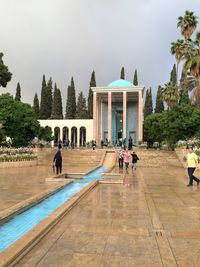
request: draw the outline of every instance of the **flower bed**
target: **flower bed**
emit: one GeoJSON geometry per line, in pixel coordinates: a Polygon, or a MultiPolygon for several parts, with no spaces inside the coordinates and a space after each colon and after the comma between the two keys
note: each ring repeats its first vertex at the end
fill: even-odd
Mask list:
{"type": "Polygon", "coordinates": [[[196,138],[194,138],[186,140],[182,141],[184,140],[179,140],[176,144],[176,146],[181,148],[182,147],[186,148],[187,147],[200,148],[200,140],[196,138]]]}
{"type": "Polygon", "coordinates": [[[36,160],[37,158],[38,157],[34,154],[32,149],[30,148],[14,148],[0,147],[0,162],[4,162],[21,161],[25,161],[36,160]]]}

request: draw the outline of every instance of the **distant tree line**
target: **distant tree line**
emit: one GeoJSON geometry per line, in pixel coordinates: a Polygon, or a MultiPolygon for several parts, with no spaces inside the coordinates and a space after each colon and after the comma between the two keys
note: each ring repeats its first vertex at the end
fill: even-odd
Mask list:
{"type": "Polygon", "coordinates": [[[184,16],[179,16],[177,26],[180,30],[183,38],[171,43],[171,52],[175,57],[176,63],[173,67],[171,72],[169,81],[163,86],[159,86],[157,92],[155,112],[153,113],[151,89],[146,90],[146,97],[144,107],[144,140],[151,144],[156,141],[160,142],[164,142],[169,145],[169,147],[173,148],[175,143],[179,140],[184,140],[195,137],[199,139],[200,137],[200,59],[200,32],[196,32],[196,36],[194,40],[191,37],[197,27],[198,21],[198,17],[193,14],[195,13],[186,10],[184,16]],[[179,80],[179,64],[183,62],[181,74],[179,80]]]}
{"type": "MultiPolygon", "coordinates": [[[[41,90],[41,94],[40,103],[36,92],[33,101],[33,109],[36,115],[40,119],[64,119],[62,118],[69,119],[93,119],[93,92],[91,87],[96,87],[95,71],[93,71],[91,75],[87,100],[82,91],[79,94],[76,101],[76,93],[74,79],[72,76],[71,81],[67,88],[67,97],[64,116],[63,113],[61,90],[57,87],[56,82],[53,90],[53,82],[51,77],[47,82],[44,74],[43,76],[41,90]]],[[[135,70],[133,81],[133,83],[136,87],[138,84],[137,70],[135,70]]],[[[125,70],[123,66],[120,75],[120,79],[125,79],[125,70]]],[[[16,90],[16,97],[22,93],[18,91],[19,84],[16,90]]]]}

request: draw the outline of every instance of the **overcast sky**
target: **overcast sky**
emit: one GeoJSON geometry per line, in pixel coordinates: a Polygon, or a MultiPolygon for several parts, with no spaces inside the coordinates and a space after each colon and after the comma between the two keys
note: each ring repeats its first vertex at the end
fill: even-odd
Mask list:
{"type": "MultiPolygon", "coordinates": [[[[97,86],[104,86],[119,78],[121,67],[124,66],[126,79],[132,82],[134,70],[138,70],[139,83],[147,88],[151,86],[155,97],[158,85],[166,83],[169,79],[169,74],[175,61],[174,57],[170,53],[170,43],[180,37],[179,29],[177,29],[177,18],[184,14],[185,10],[194,11],[196,15],[200,17],[200,0],[72,0],[0,0],[0,49],[4,54],[4,61],[13,74],[12,80],[2,92],[8,92],[15,94],[17,81],[20,82],[22,90],[22,101],[32,104],[35,91],[40,95],[42,77],[45,73],[47,81],[50,76],[61,90],[63,101],[65,106],[68,85],[73,75],[77,94],[82,90],[87,97],[91,72],[95,69],[97,86]]],[[[198,27],[200,31],[200,22],[198,27]]]]}

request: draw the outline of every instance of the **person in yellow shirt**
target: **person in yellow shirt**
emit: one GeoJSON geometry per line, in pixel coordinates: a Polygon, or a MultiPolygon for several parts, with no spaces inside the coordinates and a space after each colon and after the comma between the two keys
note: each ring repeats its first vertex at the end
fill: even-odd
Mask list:
{"type": "Polygon", "coordinates": [[[191,186],[193,185],[193,181],[194,179],[197,183],[198,186],[200,181],[197,177],[196,178],[193,174],[196,168],[198,163],[198,159],[197,155],[193,152],[193,148],[189,148],[189,153],[187,155],[188,172],[189,180],[189,184],[186,186],[191,186]]]}

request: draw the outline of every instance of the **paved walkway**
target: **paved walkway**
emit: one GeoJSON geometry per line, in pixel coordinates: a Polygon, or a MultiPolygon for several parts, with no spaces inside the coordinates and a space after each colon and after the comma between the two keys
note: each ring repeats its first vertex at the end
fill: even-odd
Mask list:
{"type": "Polygon", "coordinates": [[[174,155],[170,153],[151,152],[142,154],[142,151],[139,156],[141,160],[138,168],[136,177],[132,177],[131,172],[126,176],[124,185],[114,184],[110,185],[104,184],[99,185],[65,216],[61,222],[40,241],[16,266],[27,266],[48,267],[53,266],[94,267],[98,266],[117,267],[145,266],[149,267],[164,266],[200,266],[200,188],[195,185],[191,188],[186,187],[187,179],[184,169],[180,167],[180,164],[174,155]]]}
{"type": "MultiPolygon", "coordinates": [[[[9,168],[0,168],[0,212],[5,210],[10,207],[35,195],[56,185],[61,184],[61,182],[46,182],[45,178],[51,177],[54,175],[52,167],[53,163],[52,163],[54,155],[56,150],[50,150],[47,154],[40,152],[40,165],[31,167],[9,168]]],[[[94,151],[85,150],[87,151],[71,150],[62,151],[63,157],[63,173],[72,172],[78,172],[85,173],[89,171],[95,167],[100,162],[101,156],[101,151],[94,151]],[[74,156],[78,157],[77,154],[79,158],[79,164],[74,160],[74,156]],[[85,159],[84,154],[89,153],[88,157],[85,159]],[[85,161],[90,162],[86,164],[85,161]],[[94,155],[97,154],[97,156],[94,155]]]]}

